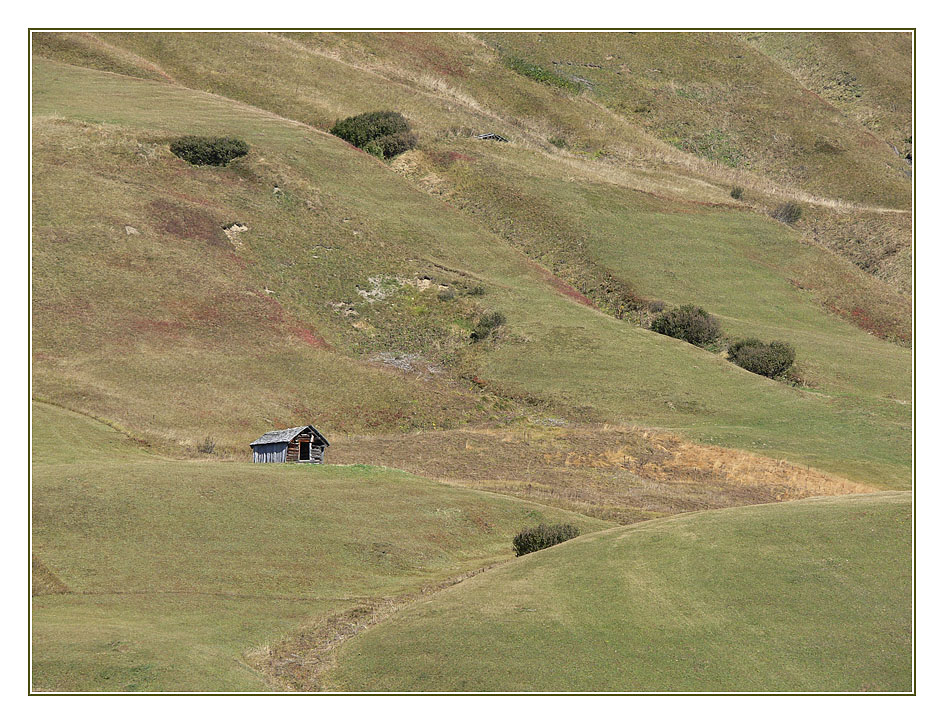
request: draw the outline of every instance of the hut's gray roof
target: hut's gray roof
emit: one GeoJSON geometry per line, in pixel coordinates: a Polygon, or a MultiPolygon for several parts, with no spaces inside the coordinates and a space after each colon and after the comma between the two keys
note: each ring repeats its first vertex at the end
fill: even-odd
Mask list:
{"type": "Polygon", "coordinates": [[[281,430],[271,431],[266,433],[250,444],[252,446],[263,444],[282,443],[286,443],[290,442],[303,432],[309,431],[325,445],[329,445],[327,439],[311,425],[300,426],[281,430]]]}
{"type": "Polygon", "coordinates": [[[508,142],[508,139],[498,134],[489,132],[486,133],[475,135],[475,138],[482,140],[496,140],[502,142],[508,142]]]}

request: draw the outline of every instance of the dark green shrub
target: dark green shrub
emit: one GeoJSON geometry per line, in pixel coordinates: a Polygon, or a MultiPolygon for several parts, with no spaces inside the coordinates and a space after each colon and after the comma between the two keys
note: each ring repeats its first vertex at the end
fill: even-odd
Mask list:
{"type": "Polygon", "coordinates": [[[555,545],[580,535],[579,529],[569,524],[549,524],[543,523],[535,527],[528,528],[518,533],[513,540],[513,544],[517,557],[555,545]]]}
{"type": "Polygon", "coordinates": [[[355,146],[381,158],[390,158],[415,147],[417,139],[405,117],[400,113],[392,111],[378,111],[353,116],[336,122],[330,132],[355,146]]]}
{"type": "Polygon", "coordinates": [[[650,328],[654,331],[664,335],[684,340],[694,345],[703,346],[709,344],[717,339],[721,334],[720,324],[717,319],[709,314],[703,308],[692,305],[685,305],[660,313],[652,322],[650,328]]]}
{"type": "Polygon", "coordinates": [[[795,351],[792,346],[784,342],[775,341],[770,343],[765,343],[755,338],[745,338],[737,341],[730,345],[728,349],[729,358],[736,364],[750,372],[772,378],[780,376],[789,371],[795,360],[795,351]]]}
{"type": "Polygon", "coordinates": [[[231,137],[187,136],[174,140],[169,146],[172,153],[194,165],[204,165],[225,166],[229,161],[248,154],[249,150],[248,144],[239,139],[231,137]]]}
{"type": "Polygon", "coordinates": [[[500,312],[491,312],[483,315],[479,318],[471,334],[471,338],[475,341],[481,341],[493,334],[496,329],[505,324],[506,320],[505,315],[500,312]]]}
{"type": "Polygon", "coordinates": [[[481,284],[477,284],[468,288],[466,292],[468,296],[473,296],[475,297],[484,296],[486,292],[485,286],[481,284]]]}
{"type": "Polygon", "coordinates": [[[743,195],[743,188],[739,186],[735,186],[730,192],[730,196],[736,200],[740,200],[743,195]]]}
{"type": "Polygon", "coordinates": [[[784,223],[792,224],[799,220],[802,214],[802,209],[796,203],[788,202],[777,207],[771,215],[774,218],[784,223]]]}
{"type": "Polygon", "coordinates": [[[451,301],[456,298],[456,294],[454,290],[450,288],[438,290],[437,297],[439,301],[451,301]]]}

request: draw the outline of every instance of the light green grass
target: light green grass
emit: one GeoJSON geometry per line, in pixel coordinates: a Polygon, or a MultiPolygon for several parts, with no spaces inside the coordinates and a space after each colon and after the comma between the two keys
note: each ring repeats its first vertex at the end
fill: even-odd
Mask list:
{"type": "MultiPolygon", "coordinates": [[[[721,300],[723,286],[743,278],[751,287],[731,289],[728,310],[743,317],[742,328],[772,332],[770,319],[796,317],[783,327],[826,338],[822,347],[795,339],[820,378],[835,388],[811,393],[751,375],[712,354],[607,317],[557,294],[527,257],[462,214],[412,187],[388,168],[332,137],[213,95],[39,60],[34,75],[38,160],[35,179],[34,322],[36,392],[50,400],[108,419],[146,438],[194,447],[208,432],[235,455],[263,429],[290,426],[301,416],[323,425],[327,433],[458,425],[504,413],[490,399],[351,361],[351,356],[399,345],[436,354],[435,346],[417,334],[430,303],[407,296],[385,316],[356,295],[372,274],[416,276],[436,269],[430,261],[455,269],[486,285],[483,308],[503,311],[509,319],[505,343],[468,350],[468,362],[493,391],[530,396],[559,413],[585,419],[676,428],[707,442],[781,456],[872,484],[906,486],[910,479],[907,353],[833,321],[768,268],[782,256],[797,253],[797,246],[766,221],[759,225],[735,213],[665,217],[688,236],[662,236],[674,254],[692,253],[677,263],[702,270],[717,252],[733,254],[715,273],[693,278],[699,296],[721,300]],[[254,147],[246,164],[221,169],[191,169],[165,151],[160,139],[174,133],[238,134],[254,147]],[[174,238],[161,228],[182,207],[210,229],[237,219],[251,228],[238,252],[218,238],[174,238]],[[348,300],[385,332],[359,331],[327,305],[348,300]],[[312,348],[296,332],[299,324],[325,336],[337,351],[312,348]],[[754,250],[755,236],[768,240],[774,251],[754,250]],[[869,367],[855,361],[869,356],[884,360],[869,367]],[[139,236],[127,236],[124,224],[140,226],[139,236]],[[318,253],[312,243],[333,247],[318,253]],[[277,181],[284,196],[272,194],[277,181]]],[[[641,214],[618,206],[592,247],[601,258],[630,252],[616,244],[623,231],[651,232],[659,213],[641,214]]],[[[688,290],[657,265],[659,240],[642,239],[638,260],[650,294],[668,291],[681,302],[688,290]]]]}
{"type": "Polygon", "coordinates": [[[911,496],[904,493],[882,493],[696,513],[582,537],[492,570],[405,610],[343,646],[328,685],[341,690],[472,691],[902,691],[911,690],[911,496]]]}
{"type": "Polygon", "coordinates": [[[119,434],[76,415],[37,402],[34,415],[33,552],[70,592],[33,597],[33,687],[45,690],[259,690],[268,686],[244,661],[247,650],[274,641],[322,615],[343,611],[368,598],[401,594],[513,555],[511,539],[518,530],[541,521],[576,523],[585,532],[609,526],[601,521],[505,497],[448,486],[394,470],[364,466],[287,466],[162,460],[144,453],[134,454],[119,434]],[[58,451],[62,445],[75,448],[71,458],[63,458],[58,451]]]}

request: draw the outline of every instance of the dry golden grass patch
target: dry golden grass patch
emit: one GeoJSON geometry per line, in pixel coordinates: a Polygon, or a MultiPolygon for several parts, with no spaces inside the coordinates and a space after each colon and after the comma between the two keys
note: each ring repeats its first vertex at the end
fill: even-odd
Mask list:
{"type": "Polygon", "coordinates": [[[623,523],[690,511],[798,499],[814,496],[868,492],[872,488],[809,468],[732,449],[690,443],[666,432],[639,428],[606,426],[560,427],[530,425],[518,427],[482,428],[374,437],[352,437],[336,441],[331,448],[331,462],[387,465],[471,487],[504,493],[623,523]]]}

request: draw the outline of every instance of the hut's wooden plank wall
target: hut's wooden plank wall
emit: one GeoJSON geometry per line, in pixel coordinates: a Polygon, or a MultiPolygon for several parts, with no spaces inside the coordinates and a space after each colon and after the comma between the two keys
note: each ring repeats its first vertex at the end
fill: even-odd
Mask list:
{"type": "Polygon", "coordinates": [[[253,462],[259,463],[280,462],[286,462],[287,443],[272,443],[270,444],[257,445],[253,450],[253,462]]]}

